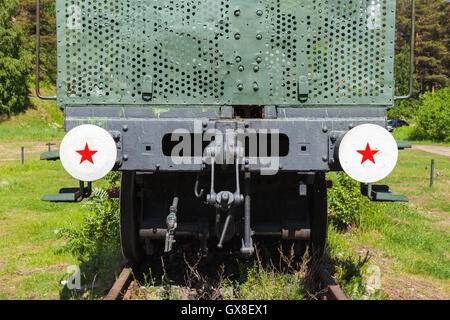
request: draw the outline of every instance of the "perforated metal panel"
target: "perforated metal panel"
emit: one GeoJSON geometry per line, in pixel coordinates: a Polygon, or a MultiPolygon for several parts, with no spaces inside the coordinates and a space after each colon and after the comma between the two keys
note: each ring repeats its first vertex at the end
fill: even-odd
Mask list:
{"type": "Polygon", "coordinates": [[[395,1],[376,0],[174,0],[72,0],[57,2],[58,50],[58,101],[60,105],[114,104],[127,105],[143,104],[234,105],[254,105],[273,104],[277,105],[358,104],[391,105],[393,96],[393,72],[395,1]]]}

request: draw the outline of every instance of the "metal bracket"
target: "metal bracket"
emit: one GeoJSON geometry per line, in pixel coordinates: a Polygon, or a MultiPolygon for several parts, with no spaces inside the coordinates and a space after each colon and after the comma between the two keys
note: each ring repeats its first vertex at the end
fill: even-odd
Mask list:
{"type": "Polygon", "coordinates": [[[116,143],[117,153],[116,163],[113,169],[117,169],[118,168],[122,165],[123,153],[122,145],[121,132],[119,131],[109,131],[115,142],[116,143]]]}
{"type": "Polygon", "coordinates": [[[339,163],[338,156],[337,152],[339,143],[340,143],[340,139],[344,134],[344,132],[340,131],[331,131],[328,137],[328,162],[330,166],[330,168],[335,169],[339,169],[339,163]]]}
{"type": "Polygon", "coordinates": [[[165,241],[165,247],[164,252],[169,252],[172,250],[172,246],[175,241],[174,238],[175,233],[177,226],[177,210],[179,197],[175,195],[172,204],[169,209],[169,214],[166,219],[167,231],[166,230],[165,241]]]}

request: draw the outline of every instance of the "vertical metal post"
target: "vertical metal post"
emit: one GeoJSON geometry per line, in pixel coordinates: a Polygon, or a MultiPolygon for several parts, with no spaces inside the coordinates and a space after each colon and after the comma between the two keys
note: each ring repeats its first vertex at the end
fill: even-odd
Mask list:
{"type": "Polygon", "coordinates": [[[48,150],[50,153],[51,150],[51,146],[53,145],[57,145],[54,143],[49,142],[46,144],[48,146],[48,150]]]}
{"type": "Polygon", "coordinates": [[[245,211],[244,209],[245,215],[245,226],[244,230],[245,234],[244,240],[246,245],[249,245],[251,240],[250,239],[250,222],[251,216],[250,218],[251,210],[251,206],[250,185],[250,173],[246,171],[245,176],[245,211]]]}
{"type": "Polygon", "coordinates": [[[430,188],[433,184],[434,180],[434,159],[432,159],[431,162],[431,167],[430,182],[430,188]]]}
{"type": "Polygon", "coordinates": [[[38,98],[45,100],[56,100],[56,96],[45,96],[41,95],[39,85],[40,72],[39,74],[40,66],[40,1],[36,0],[36,48],[35,69],[35,91],[38,98]]]}
{"type": "Polygon", "coordinates": [[[240,250],[243,255],[248,256],[252,255],[254,253],[254,249],[251,236],[251,226],[250,222],[251,214],[251,203],[250,205],[251,198],[250,194],[251,190],[251,186],[250,184],[251,180],[251,176],[250,172],[245,172],[244,177],[245,186],[244,205],[244,237],[242,240],[242,246],[240,250]]]}
{"type": "Polygon", "coordinates": [[[411,97],[413,93],[414,77],[413,78],[415,67],[415,0],[411,0],[411,28],[410,49],[410,70],[409,75],[410,73],[409,86],[409,91],[407,95],[405,96],[396,96],[395,95],[394,100],[402,100],[411,98],[411,97]]]}
{"type": "Polygon", "coordinates": [[[24,163],[24,146],[22,146],[21,149],[21,162],[23,166],[24,163]]]}

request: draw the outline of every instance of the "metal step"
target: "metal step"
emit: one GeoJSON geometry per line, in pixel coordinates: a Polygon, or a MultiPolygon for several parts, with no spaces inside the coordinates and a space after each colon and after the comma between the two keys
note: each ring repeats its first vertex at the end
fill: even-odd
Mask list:
{"type": "Polygon", "coordinates": [[[59,154],[59,150],[55,150],[53,151],[49,151],[45,152],[40,155],[40,160],[53,160],[51,161],[59,160],[60,158],[59,154]]]}
{"type": "Polygon", "coordinates": [[[79,202],[86,198],[90,196],[92,189],[92,183],[88,182],[86,189],[84,186],[84,182],[80,180],[80,187],[76,188],[61,188],[58,194],[47,194],[42,197],[42,201],[59,202],[79,202]]]}
{"type": "Polygon", "coordinates": [[[397,145],[399,150],[402,150],[406,148],[410,148],[412,147],[411,142],[407,141],[397,141],[397,145]]]}
{"type": "Polygon", "coordinates": [[[366,196],[372,201],[407,202],[409,201],[407,197],[403,195],[394,193],[390,190],[389,186],[385,185],[379,185],[365,184],[361,183],[361,193],[366,196]]]}

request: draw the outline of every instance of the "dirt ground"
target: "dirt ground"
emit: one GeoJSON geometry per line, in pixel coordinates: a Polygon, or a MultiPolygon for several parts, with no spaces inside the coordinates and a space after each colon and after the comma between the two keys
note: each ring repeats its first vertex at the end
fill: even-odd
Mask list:
{"type": "MultiPolygon", "coordinates": [[[[45,143],[41,142],[31,142],[28,141],[24,142],[0,142],[0,161],[21,161],[21,146],[24,146],[24,160],[35,160],[39,159],[42,153],[48,151],[48,147],[45,143]]],[[[51,146],[51,150],[58,150],[60,142],[52,141],[52,143],[57,143],[51,146]]]]}
{"type": "Polygon", "coordinates": [[[450,147],[442,146],[422,145],[412,145],[412,149],[416,150],[420,150],[425,151],[427,152],[450,157],[450,147]]]}

